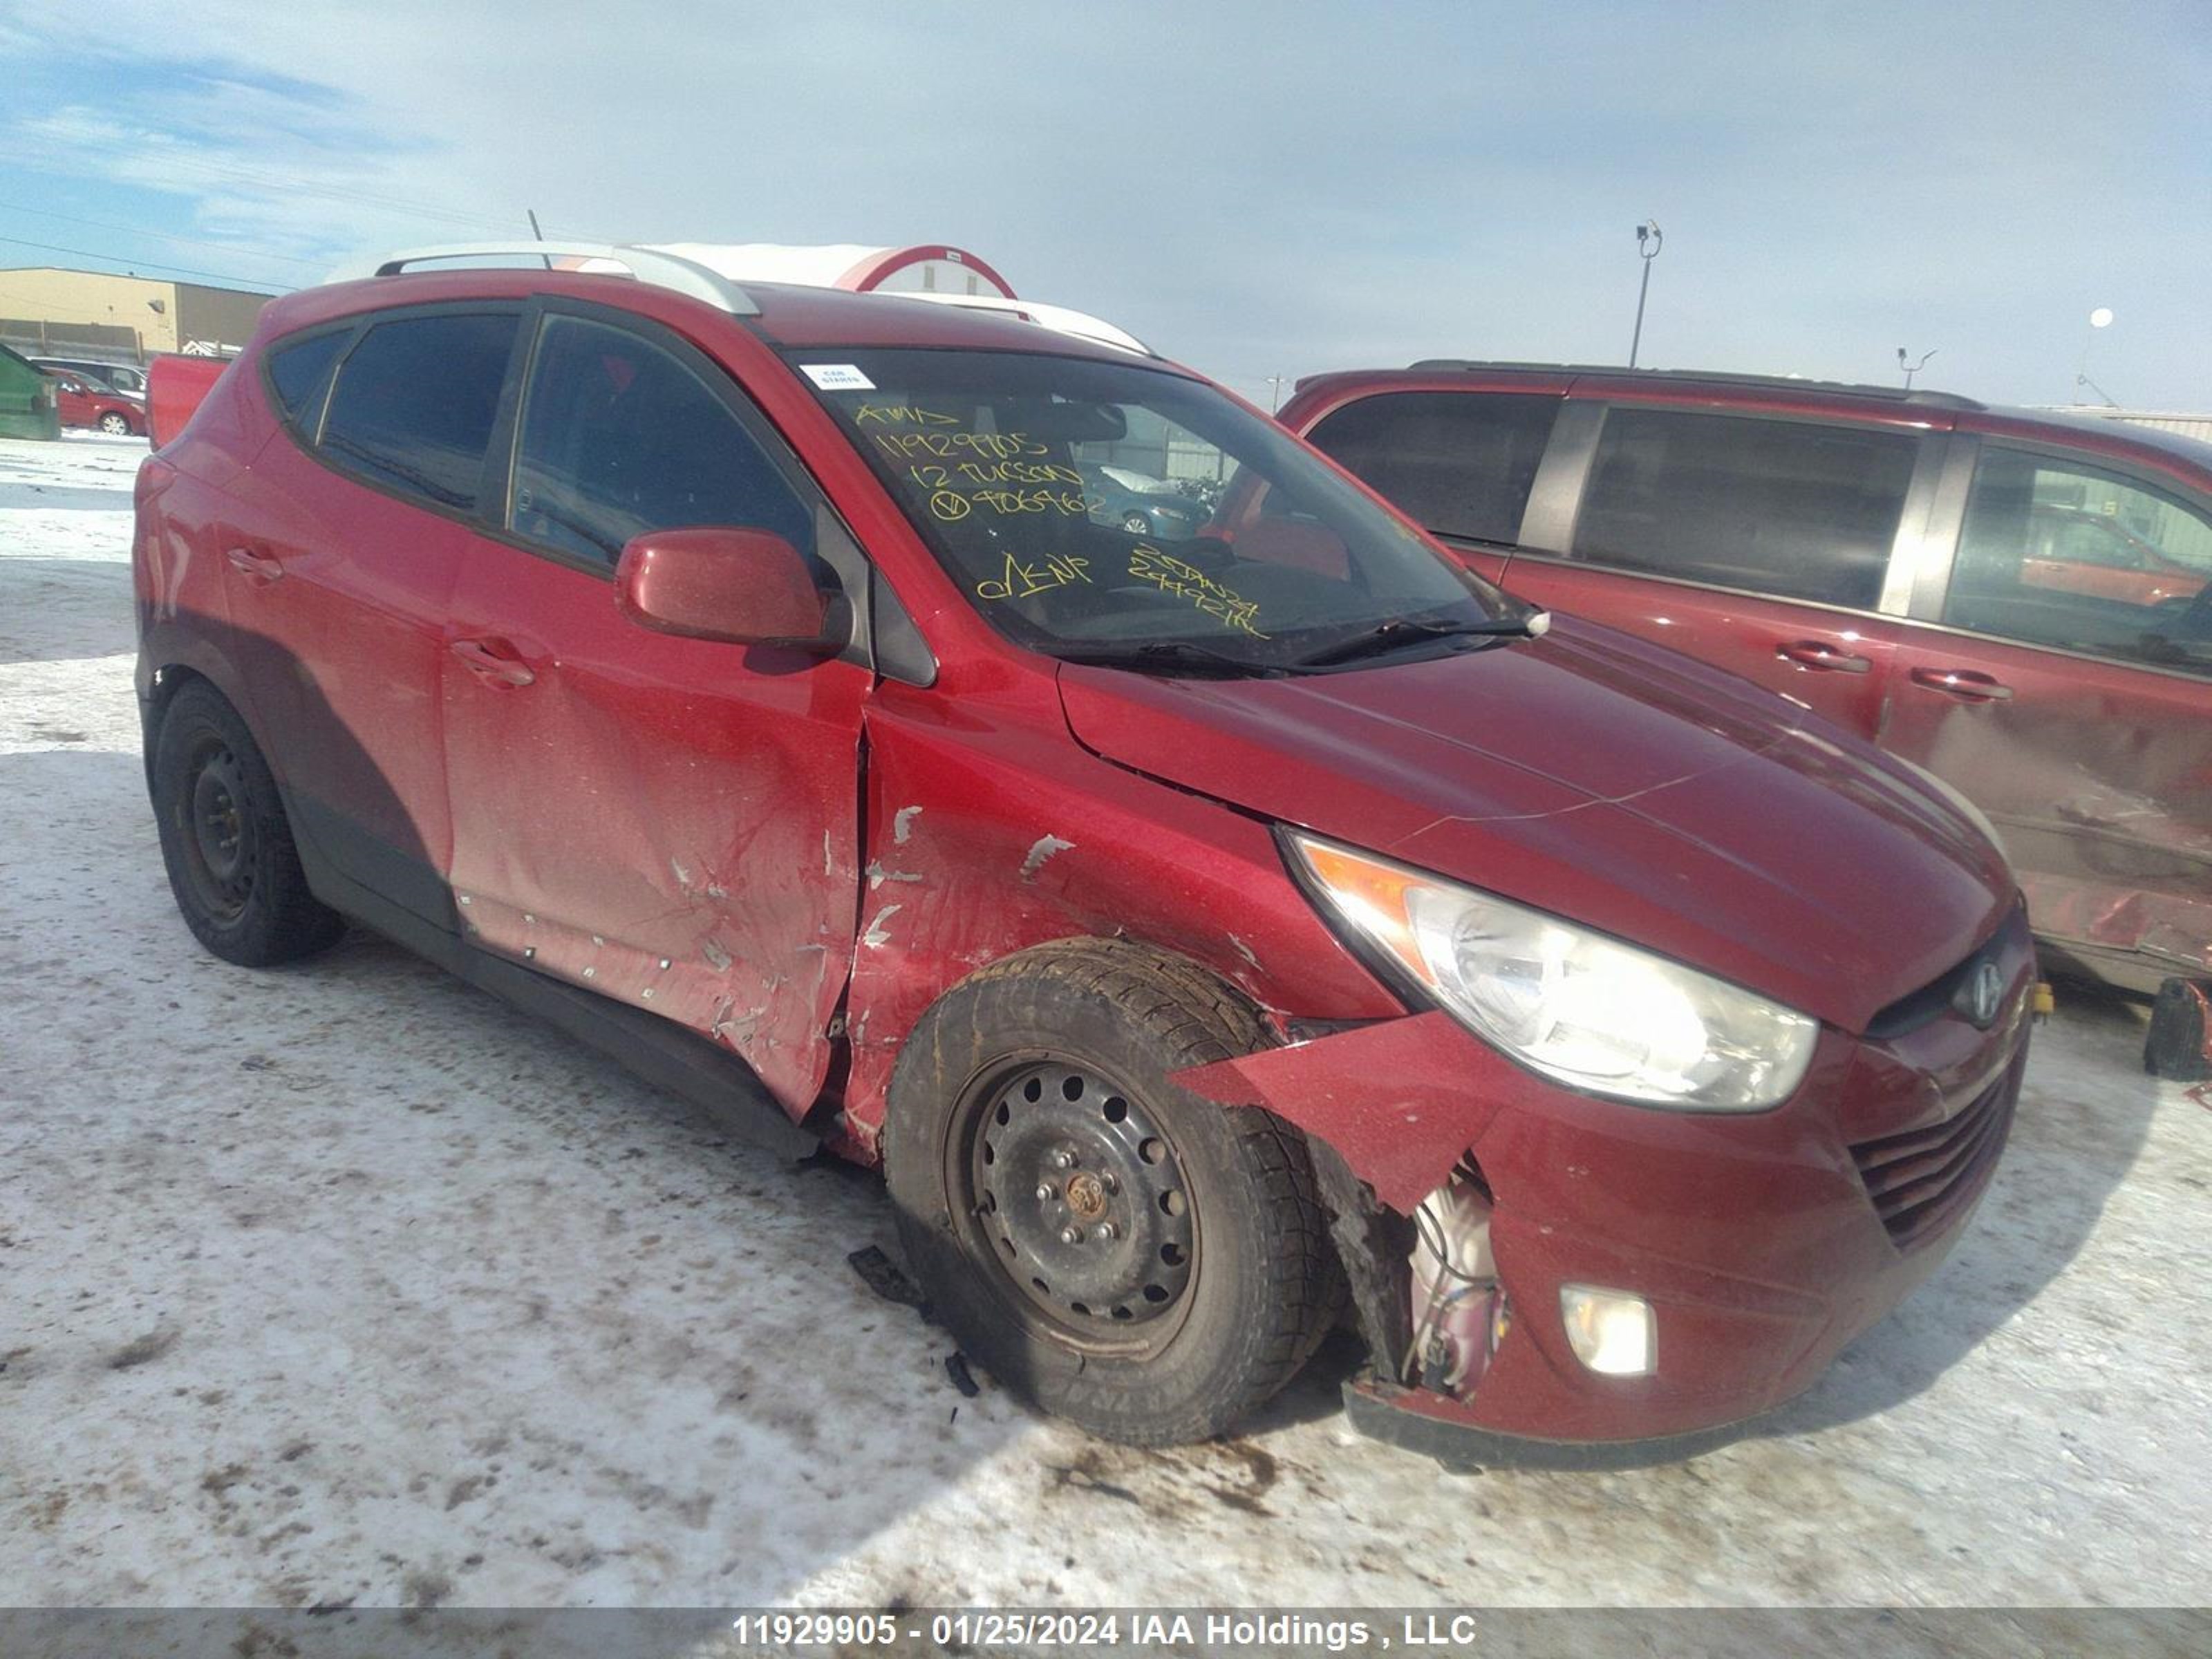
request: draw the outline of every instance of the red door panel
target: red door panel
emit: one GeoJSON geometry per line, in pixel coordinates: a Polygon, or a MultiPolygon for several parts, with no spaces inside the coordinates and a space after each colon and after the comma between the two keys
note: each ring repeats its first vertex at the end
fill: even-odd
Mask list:
{"type": "Polygon", "coordinates": [[[619,614],[611,580],[485,538],[474,542],[453,604],[453,628],[441,652],[454,834],[452,884],[477,943],[685,1024],[732,1048],[795,1114],[815,1100],[829,1068],[829,1025],[851,967],[859,893],[859,729],[870,675],[858,665],[647,632],[619,614]]]}
{"type": "Polygon", "coordinates": [[[1509,565],[1502,585],[1524,599],[1613,627],[1683,652],[1794,698],[1871,741],[1879,731],[1897,626],[1892,619],[1640,577],[1569,562],[1519,554],[1509,565]]]}
{"type": "Polygon", "coordinates": [[[278,436],[233,484],[253,535],[228,535],[220,551],[237,657],[302,830],[337,868],[425,919],[451,927],[451,908],[439,879],[450,858],[451,836],[440,748],[438,697],[445,647],[446,603],[469,538],[460,525],[331,472],[278,436]]]}
{"type": "Polygon", "coordinates": [[[1883,744],[1956,786],[1991,817],[2029,898],[2031,920],[2039,935],[2100,951],[2149,952],[2134,981],[2145,989],[2187,963],[2212,969],[2212,682],[1908,623],[1899,647],[1897,683],[1883,744]]]}

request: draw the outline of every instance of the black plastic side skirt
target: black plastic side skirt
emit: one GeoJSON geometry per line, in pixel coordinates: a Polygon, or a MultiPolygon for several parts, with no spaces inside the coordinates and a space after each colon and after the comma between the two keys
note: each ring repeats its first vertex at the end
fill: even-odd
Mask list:
{"type": "MultiPolygon", "coordinates": [[[[327,811],[297,811],[289,799],[286,803],[295,825],[312,824],[312,832],[295,837],[310,888],[323,902],[453,975],[605,1054],[648,1084],[702,1109],[729,1134],[796,1161],[818,1151],[822,1136],[788,1118],[781,1104],[737,1055],[683,1026],[472,946],[454,930],[438,926],[334,867],[319,842],[344,822],[327,811]]],[[[374,849],[379,865],[403,856],[380,844],[374,849]]],[[[340,829],[337,833],[368,839],[359,831],[340,829]]],[[[447,893],[445,908],[457,916],[447,893]]]]}

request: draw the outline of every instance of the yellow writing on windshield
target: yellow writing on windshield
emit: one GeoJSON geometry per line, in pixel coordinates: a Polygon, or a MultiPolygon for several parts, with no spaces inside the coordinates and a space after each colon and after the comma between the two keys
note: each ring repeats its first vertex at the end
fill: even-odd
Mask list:
{"type": "Polygon", "coordinates": [[[1054,556],[1027,562],[1009,553],[1006,558],[1001,577],[997,580],[986,580],[976,586],[978,597],[987,601],[1034,596],[1078,582],[1089,584],[1088,559],[1079,556],[1054,556]]]}
{"type": "Polygon", "coordinates": [[[1164,594],[1189,599],[1198,610],[1221,621],[1228,628],[1261,638],[1270,637],[1256,628],[1257,601],[1248,600],[1187,562],[1141,542],[1131,551],[1127,573],[1133,579],[1153,584],[1164,594]]]}
{"type": "Polygon", "coordinates": [[[986,434],[969,432],[910,432],[871,433],[872,441],[884,452],[903,461],[921,457],[958,460],[974,459],[990,460],[1048,457],[1052,450],[1022,433],[986,434]]]}
{"type": "MultiPolygon", "coordinates": [[[[927,500],[931,514],[942,522],[958,522],[978,508],[1004,515],[1048,513],[1081,517],[1087,510],[1084,496],[1073,491],[1048,488],[1024,489],[986,489],[963,491],[956,487],[933,488],[927,500]]],[[[923,477],[924,472],[942,474],[943,468],[910,468],[916,481],[926,488],[939,481],[923,477]]]]}
{"type": "Polygon", "coordinates": [[[925,489],[938,490],[964,483],[985,485],[1047,485],[1059,482],[1081,488],[1082,476],[1074,469],[1067,466],[1015,460],[985,464],[969,462],[951,467],[933,463],[915,464],[906,470],[912,481],[925,489]]]}
{"type": "Polygon", "coordinates": [[[862,404],[854,412],[854,419],[857,425],[880,424],[920,426],[958,425],[958,416],[913,406],[862,404]]]}

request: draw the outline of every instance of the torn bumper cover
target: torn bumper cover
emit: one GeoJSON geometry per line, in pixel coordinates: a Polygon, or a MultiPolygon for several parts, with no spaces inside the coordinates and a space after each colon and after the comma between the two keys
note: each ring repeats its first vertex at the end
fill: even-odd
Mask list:
{"type": "MultiPolygon", "coordinates": [[[[1471,1155],[1492,1202],[1489,1237],[1510,1316],[1480,1378],[1457,1394],[1411,1382],[1402,1340],[1411,1321],[1359,1308],[1376,1363],[1352,1413],[1354,1424],[1453,1460],[1448,1430],[1463,1431],[1461,1458],[1479,1462],[1526,1453],[1526,1462],[1589,1462],[1579,1449],[1701,1434],[1766,1412],[1811,1385],[1841,1348],[1934,1271],[1978,1198],[2007,1127],[2026,1053],[2024,1011],[1929,1070],[1882,1046],[1824,1029],[1806,1079],[1790,1101],[1763,1113],[1690,1115],[1613,1103],[1565,1090],[1510,1063],[1441,1012],[1428,1012],[1183,1072],[1175,1080],[1205,1098],[1267,1109],[1301,1128],[1315,1145],[1326,1192],[1337,1159],[1373,1200],[1363,1224],[1348,1229],[1340,1197],[1333,1197],[1340,1253],[1372,1257],[1413,1232],[1406,1218],[1471,1155]],[[1562,1286],[1596,1286],[1645,1300],[1656,1328],[1656,1361],[1646,1376],[1603,1375],[1578,1359],[1560,1310],[1562,1286]],[[1917,1135],[1934,1139],[1926,1179],[1942,1182],[1902,1243],[1870,1149],[1917,1135]],[[1970,1111],[1988,1119],[1966,1153],[1957,1139],[1970,1111]]],[[[1346,1261],[1355,1290],[1388,1283],[1405,1307],[1413,1277],[1402,1256],[1346,1261]]]]}

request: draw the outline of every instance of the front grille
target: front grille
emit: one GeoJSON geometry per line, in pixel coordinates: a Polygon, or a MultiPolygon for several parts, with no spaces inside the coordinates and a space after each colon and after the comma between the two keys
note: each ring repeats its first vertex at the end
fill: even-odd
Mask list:
{"type": "Polygon", "coordinates": [[[1938,1124],[1855,1145],[1850,1148],[1867,1191],[1893,1243],[1902,1250],[1940,1231],[1973,1200],[1986,1182],[2004,1143],[2024,1068],[2024,1052],[1990,1085],[1964,1107],[1938,1124]]]}
{"type": "Polygon", "coordinates": [[[2015,906],[2005,922],[1988,941],[1936,980],[1878,1011],[1866,1027],[1867,1036],[1887,1042],[1906,1035],[1932,1023],[1954,1008],[1960,987],[1984,959],[2002,963],[2007,954],[2027,952],[2029,930],[2024,904],[2015,906]]]}

